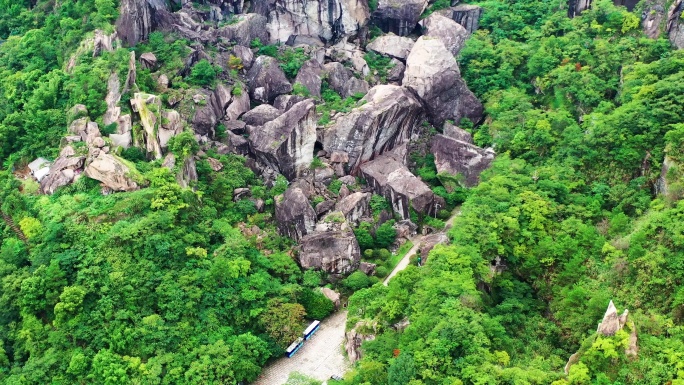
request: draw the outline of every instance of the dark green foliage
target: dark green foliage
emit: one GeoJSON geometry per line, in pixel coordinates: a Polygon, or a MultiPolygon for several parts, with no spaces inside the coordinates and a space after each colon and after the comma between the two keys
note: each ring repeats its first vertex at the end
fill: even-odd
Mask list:
{"type": "Polygon", "coordinates": [[[218,72],[216,68],[209,63],[206,59],[202,59],[193,66],[188,80],[192,84],[207,87],[213,85],[216,78],[218,72]]]}
{"type": "Polygon", "coordinates": [[[395,221],[391,220],[384,223],[377,228],[375,234],[375,246],[379,248],[387,248],[393,244],[396,238],[396,231],[393,226],[395,221]]]}
{"type": "Polygon", "coordinates": [[[386,82],[386,78],[389,71],[394,66],[391,62],[391,58],[383,56],[372,51],[370,51],[363,56],[370,69],[376,72],[382,83],[386,82]]]}
{"type": "Polygon", "coordinates": [[[360,271],[356,271],[348,276],[348,277],[344,279],[343,284],[345,287],[353,291],[359,290],[367,287],[371,285],[371,281],[367,275],[360,271]]]}
{"type": "Polygon", "coordinates": [[[320,291],[313,289],[315,290],[304,289],[301,295],[300,301],[305,308],[308,318],[320,320],[323,319],[332,313],[334,309],[334,304],[324,295],[320,291]]]}

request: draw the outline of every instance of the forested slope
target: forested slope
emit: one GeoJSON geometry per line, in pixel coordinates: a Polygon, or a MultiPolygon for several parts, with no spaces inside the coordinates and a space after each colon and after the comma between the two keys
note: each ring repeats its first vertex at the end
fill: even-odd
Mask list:
{"type": "Polygon", "coordinates": [[[345,377],[344,384],[684,384],[684,253],[682,239],[684,136],[684,51],[677,51],[682,1],[642,2],[632,12],[603,0],[575,12],[556,0],[475,0],[479,27],[468,4],[459,9],[462,25],[448,24],[456,37],[449,46],[421,34],[430,28],[413,26],[430,15],[451,10],[449,2],[407,1],[416,17],[382,13],[391,1],[329,1],[295,12],[303,2],[259,2],[246,6],[241,1],[183,3],[128,0],[0,1],[0,384],[237,384],[255,380],[264,365],[300,335],[307,319],[325,318],[335,306],[319,289],[323,284],[349,298],[348,328],[370,339],[360,347],[363,357],[345,377]],[[449,235],[450,245],[437,245],[420,268],[414,263],[384,286],[380,283],[412,232],[441,230],[452,209],[463,203],[449,235]],[[434,140],[446,140],[459,134],[458,148],[470,151],[478,162],[456,159],[460,172],[442,172],[445,154],[433,154],[434,140]],[[27,165],[37,157],[81,163],[51,176],[52,185],[36,181],[27,165]],[[610,300],[630,313],[623,329],[609,337],[595,333],[610,300]],[[106,178],[92,170],[98,159],[109,159],[119,172],[106,178]],[[450,67],[425,80],[420,69],[436,63],[450,67]],[[381,181],[397,169],[401,178],[394,186],[381,181]],[[657,22],[643,31],[640,16],[657,22]],[[411,54],[412,46],[423,50],[435,56],[411,54]],[[635,333],[639,352],[630,351],[635,333]],[[439,91],[439,81],[454,87],[439,91]]]}
{"type": "Polygon", "coordinates": [[[480,27],[461,52],[460,61],[467,83],[484,101],[488,120],[474,131],[478,144],[494,144],[499,156],[463,205],[450,233],[452,246],[434,248],[425,267],[408,269],[386,288],[378,286],[356,293],[350,300],[350,328],[360,319],[373,320],[383,332],[364,346],[366,355],[347,383],[432,384],[550,384],[675,384],[684,380],[683,266],[679,164],[680,159],[684,57],[664,39],[652,40],[642,35],[637,16],[608,2],[593,2],[593,8],[570,20],[554,1],[512,2],[486,1],[480,27]],[[627,333],[607,338],[594,333],[611,298],[621,310],[627,308],[638,333],[638,356],[626,356],[627,333]],[[563,370],[570,356],[579,350],[583,353],[566,376],[563,370]],[[407,317],[411,324],[400,334],[389,327],[407,317]],[[673,166],[661,173],[661,166],[666,153],[673,166]]]}

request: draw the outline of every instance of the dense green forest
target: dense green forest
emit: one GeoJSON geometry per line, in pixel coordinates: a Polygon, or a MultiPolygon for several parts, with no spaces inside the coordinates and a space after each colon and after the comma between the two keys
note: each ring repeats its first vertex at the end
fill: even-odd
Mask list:
{"type": "MultiPolygon", "coordinates": [[[[435,175],[431,157],[420,158],[416,171],[451,208],[462,202],[461,213],[449,232],[450,244],[435,247],[422,267],[409,266],[386,286],[358,271],[335,285],[349,297],[348,326],[376,336],[362,345],[363,357],[340,383],[351,385],[565,384],[684,384],[684,182],[677,165],[684,163],[684,52],[674,50],[666,38],[650,39],[642,34],[639,13],[599,0],[575,19],[555,0],[472,0],[485,9],[478,28],[458,56],[463,77],[486,108],[483,124],[460,123],[481,147],[493,146],[498,156],[477,187],[447,192],[435,175]],[[638,336],[638,356],[627,356],[628,334],[600,337],[595,331],[611,299],[621,311],[626,308],[638,336]],[[581,353],[566,375],[563,366],[576,351],[581,353]],[[661,181],[661,168],[666,155],[671,165],[661,181]],[[404,320],[411,322],[403,331],[392,326],[404,320]],[[494,260],[503,261],[503,269],[492,266],[494,260]]],[[[190,189],[179,186],[174,173],[133,146],[119,154],[135,171],[143,190],[103,195],[100,183],[85,177],[51,195],[39,195],[36,181],[16,178],[35,157],[57,158],[75,104],[83,104],[105,133],[107,80],[113,71],[126,78],[129,53],[154,52],[162,69],[174,74],[171,92],[225,82],[235,95],[243,92],[236,68],[215,68],[204,59],[180,75],[193,42],[156,31],[145,42],[93,56],[83,44],[98,30],[113,32],[119,6],[114,0],[0,1],[0,213],[3,219],[0,237],[0,384],[237,384],[255,380],[266,363],[298,336],[305,318],[322,319],[333,311],[333,304],[316,289],[326,283],[324,274],[300,268],[292,257],[294,241],[278,234],[273,215],[276,197],[288,187],[283,178],[268,186],[248,165],[244,156],[203,151],[189,132],[173,137],[168,149],[180,159],[197,155],[197,181],[190,189]],[[233,190],[247,186],[253,199],[233,200],[233,190]],[[255,208],[255,199],[264,201],[265,210],[255,208]]],[[[396,235],[390,222],[370,232],[371,224],[354,229],[366,256],[386,255],[396,235]]],[[[277,59],[291,79],[306,60],[301,51],[253,42],[252,49],[277,59]]],[[[341,97],[324,83],[319,124],[325,125],[335,112],[348,112],[361,96],[341,97]]],[[[156,86],[148,70],[138,69],[139,90],[152,93],[156,86]]],[[[365,57],[383,81],[390,61],[373,55],[365,57]]],[[[370,203],[376,219],[388,203],[376,195],[370,203]]],[[[445,226],[439,219],[416,219],[421,226],[445,226]]],[[[425,14],[449,5],[439,0],[425,14]]],[[[387,275],[387,266],[378,266],[378,275],[387,275]]],[[[295,84],[294,93],[308,94],[295,84]]],[[[330,190],[343,186],[335,180],[330,190]]]]}
{"type": "Polygon", "coordinates": [[[494,145],[500,155],[462,206],[462,212],[449,234],[453,245],[434,248],[424,268],[410,267],[387,287],[379,286],[357,292],[350,300],[349,328],[361,320],[382,331],[378,338],[364,345],[366,355],[345,383],[353,384],[647,384],[684,384],[684,259],[681,223],[682,208],[679,170],[675,166],[667,173],[668,193],[655,194],[664,154],[681,163],[684,57],[682,51],[672,51],[667,39],[653,40],[643,37],[637,16],[604,0],[574,19],[569,19],[555,1],[485,1],[482,24],[461,53],[460,62],[469,86],[484,100],[488,119],[474,131],[476,141],[484,145],[494,145]],[[625,336],[596,337],[595,328],[612,298],[620,309],[628,308],[637,330],[640,348],[637,358],[625,356],[625,336]],[[569,356],[579,350],[584,354],[566,377],[562,372],[569,356]],[[489,264],[498,257],[508,265],[501,274],[494,274],[489,264]],[[401,334],[390,327],[406,317],[411,323],[401,334]]]}

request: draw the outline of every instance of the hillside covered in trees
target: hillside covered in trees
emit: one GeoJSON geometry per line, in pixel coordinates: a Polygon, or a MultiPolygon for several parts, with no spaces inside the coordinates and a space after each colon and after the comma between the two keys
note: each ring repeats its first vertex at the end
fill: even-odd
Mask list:
{"type": "Polygon", "coordinates": [[[327,384],[366,385],[550,384],[559,385],[684,384],[684,177],[680,168],[684,161],[684,3],[680,0],[610,1],[493,0],[471,1],[420,0],[204,1],[108,0],[0,1],[0,384],[245,384],[256,380],[265,365],[283,354],[311,320],[325,318],[348,301],[347,348],[353,369],[327,384]],[[381,283],[418,238],[420,253],[385,286],[381,283]]]}

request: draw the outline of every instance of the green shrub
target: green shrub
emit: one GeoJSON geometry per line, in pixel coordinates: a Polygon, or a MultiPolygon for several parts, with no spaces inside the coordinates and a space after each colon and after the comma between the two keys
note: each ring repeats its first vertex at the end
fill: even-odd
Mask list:
{"type": "Polygon", "coordinates": [[[360,271],[356,271],[348,276],[347,278],[342,281],[344,286],[352,291],[356,291],[371,286],[371,281],[367,275],[360,271]]]}
{"type": "Polygon", "coordinates": [[[300,301],[306,311],[308,318],[316,319],[320,320],[323,319],[329,315],[334,311],[334,304],[324,295],[316,289],[304,289],[300,301]]]}
{"type": "Polygon", "coordinates": [[[380,278],[384,278],[388,276],[390,272],[388,268],[384,266],[377,266],[375,272],[376,276],[380,278]]]}
{"type": "Polygon", "coordinates": [[[394,220],[390,220],[382,224],[376,231],[375,243],[376,247],[387,248],[393,244],[396,239],[396,229],[393,228],[394,220]]]}
{"type": "Polygon", "coordinates": [[[193,66],[189,75],[188,80],[191,84],[201,86],[212,86],[220,69],[218,69],[211,65],[206,59],[202,59],[193,66]]]}

